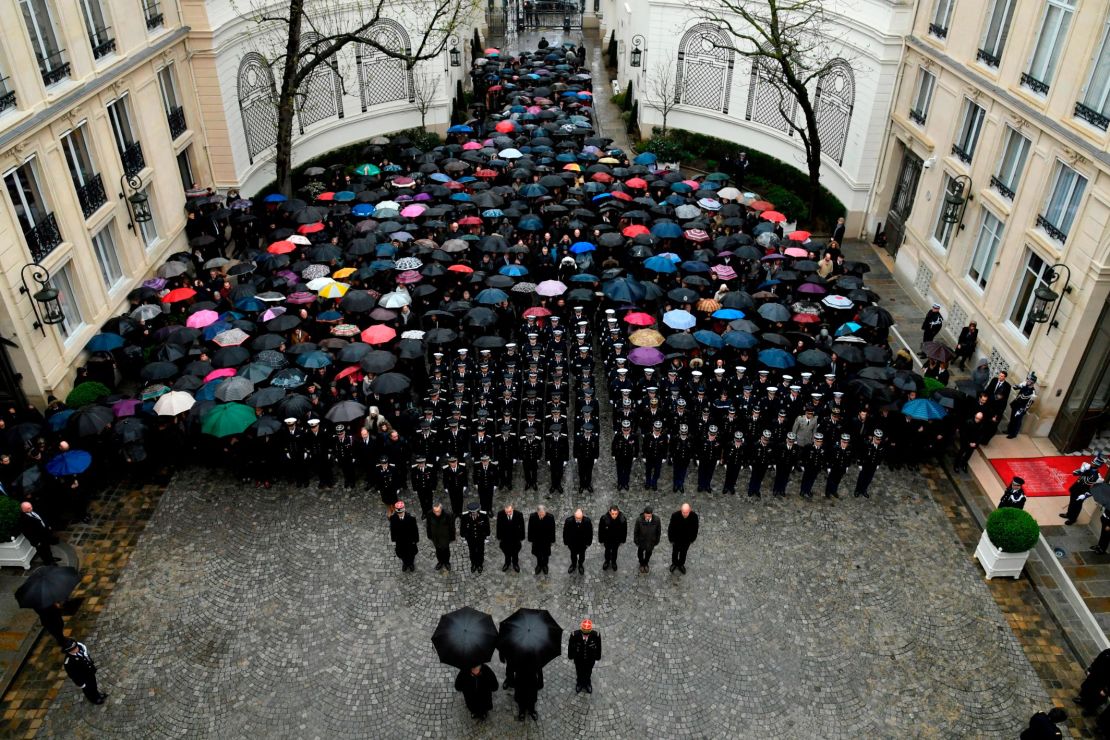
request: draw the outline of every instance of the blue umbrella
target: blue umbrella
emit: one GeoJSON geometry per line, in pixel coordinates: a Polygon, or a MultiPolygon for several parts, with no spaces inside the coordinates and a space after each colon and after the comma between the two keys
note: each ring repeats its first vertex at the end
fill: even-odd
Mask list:
{"type": "Polygon", "coordinates": [[[759,343],[757,338],[749,332],[739,331],[727,331],[723,336],[723,340],[725,345],[739,349],[748,349],[756,347],[759,343]]]}
{"type": "Polygon", "coordinates": [[[503,301],[508,300],[508,295],[502,290],[494,288],[488,288],[479,292],[475,299],[480,304],[491,305],[495,305],[503,301]]]}
{"type": "Polygon", "coordinates": [[[273,193],[264,197],[264,202],[269,203],[274,203],[283,202],[287,200],[286,196],[279,193],[273,193]]]}
{"type": "Polygon", "coordinates": [[[729,321],[744,318],[745,314],[740,310],[732,308],[722,308],[715,311],[710,315],[714,318],[729,321]]]}
{"type": "Polygon", "coordinates": [[[447,133],[455,134],[460,133],[473,133],[474,129],[470,126],[466,125],[453,125],[447,129],[447,133]]]}
{"type": "Polygon", "coordinates": [[[574,254],[580,254],[595,251],[597,247],[593,244],[588,242],[576,242],[571,247],[569,251],[574,254]]]}
{"type": "Polygon", "coordinates": [[[667,311],[663,316],[663,323],[667,326],[674,329],[683,330],[691,328],[696,325],[696,317],[687,311],[678,309],[667,311]]]}
{"type": "Polygon", "coordinates": [[[519,229],[527,231],[538,231],[543,229],[543,221],[539,216],[533,215],[526,215],[520,219],[517,225],[519,229]]]}
{"type": "Polygon", "coordinates": [[[592,282],[596,282],[600,279],[595,275],[587,273],[578,273],[570,278],[570,282],[580,282],[585,283],[592,282]]]}
{"type": "Polygon", "coordinates": [[[758,359],[764,365],[771,368],[786,369],[794,366],[795,362],[793,356],[784,350],[775,348],[763,350],[759,352],[758,359]]]}
{"type": "Polygon", "coordinates": [[[929,421],[944,418],[948,412],[938,403],[929,399],[916,399],[906,403],[901,410],[903,414],[913,419],[929,421]]]}
{"type": "Polygon", "coordinates": [[[72,450],[60,454],[48,461],[46,466],[47,472],[56,477],[81,474],[91,466],[92,455],[84,450],[72,450]]]}
{"type": "Polygon", "coordinates": [[[835,332],[835,336],[839,337],[852,334],[861,329],[861,325],[855,322],[846,322],[839,327],[835,332]]]}
{"type": "Polygon", "coordinates": [[[429,175],[428,179],[435,182],[444,183],[450,182],[451,178],[447,175],[439,172],[436,172],[429,175]]]}
{"type": "Polygon", "coordinates": [[[64,429],[70,417],[75,413],[75,409],[66,409],[49,417],[47,424],[52,431],[59,431],[64,429]]]}
{"type": "Polygon", "coordinates": [[[86,350],[92,352],[111,351],[123,346],[124,340],[120,335],[112,333],[99,333],[92,338],[86,346],[86,350]]]}
{"type": "Polygon", "coordinates": [[[528,274],[528,269],[522,265],[511,264],[502,266],[499,270],[500,274],[512,277],[520,277],[528,274]]]}
{"type": "Polygon", "coordinates": [[[253,297],[247,297],[235,302],[236,309],[237,308],[244,311],[253,312],[261,311],[267,308],[266,304],[253,297]]]}
{"type": "Polygon", "coordinates": [[[215,392],[219,386],[227,378],[217,378],[204,384],[194,395],[195,401],[216,401],[215,392]]]}
{"type": "Polygon", "coordinates": [[[305,368],[314,369],[326,367],[333,363],[328,353],[320,351],[313,351],[298,355],[297,364],[305,368]]]}
{"type": "Polygon", "coordinates": [[[669,258],[659,255],[648,258],[644,263],[644,267],[656,273],[667,274],[675,273],[677,269],[675,265],[669,258]]]}
{"type": "Polygon", "coordinates": [[[643,299],[646,294],[644,287],[635,279],[628,277],[624,277],[609,281],[603,284],[602,289],[605,296],[611,300],[616,301],[630,303],[635,303],[643,299]]]}
{"type": "Polygon", "coordinates": [[[657,163],[658,159],[655,154],[647,151],[636,156],[632,163],[639,165],[652,165],[657,163]]]}
{"type": "Polygon", "coordinates": [[[211,341],[215,336],[224,331],[233,328],[228,322],[222,321],[218,321],[206,327],[203,331],[203,336],[206,341],[211,341]]]}
{"type": "Polygon", "coordinates": [[[344,191],[339,191],[334,194],[334,201],[339,202],[349,202],[355,199],[356,195],[353,191],[343,190],[344,191]]]}
{"type": "Polygon", "coordinates": [[[361,217],[372,216],[376,208],[372,204],[366,203],[360,203],[352,207],[351,213],[356,216],[361,217]]]}
{"type": "Polygon", "coordinates": [[[529,183],[520,188],[518,192],[521,197],[532,198],[539,197],[550,194],[547,188],[537,183],[529,183]]]}
{"type": "Polygon", "coordinates": [[[694,338],[702,345],[712,348],[721,348],[725,345],[722,337],[711,331],[707,330],[699,330],[694,333],[694,338]]]}
{"type": "Polygon", "coordinates": [[[651,231],[652,235],[658,238],[681,238],[683,231],[679,224],[667,221],[660,221],[653,225],[651,231]]]}
{"type": "Polygon", "coordinates": [[[689,260],[681,263],[681,269],[687,272],[696,273],[702,273],[709,272],[710,268],[707,263],[695,260],[689,260]]]}
{"type": "Polygon", "coordinates": [[[486,218],[499,218],[504,216],[504,213],[499,209],[494,208],[492,209],[488,209],[482,212],[482,216],[486,218]]]}

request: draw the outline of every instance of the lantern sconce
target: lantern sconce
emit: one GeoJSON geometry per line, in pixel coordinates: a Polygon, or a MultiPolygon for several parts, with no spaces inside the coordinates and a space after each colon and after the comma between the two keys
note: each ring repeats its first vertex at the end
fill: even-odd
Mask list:
{"type": "Polygon", "coordinates": [[[149,198],[143,190],[143,182],[137,175],[121,175],[121,190],[119,197],[127,202],[130,220],[127,228],[134,230],[135,224],[150,222],[153,218],[149,205],[149,198]],[[131,196],[126,195],[129,187],[131,191],[131,196]]]}
{"type": "Polygon", "coordinates": [[[961,175],[951,180],[948,191],[945,193],[942,220],[948,224],[958,224],[959,229],[964,229],[963,218],[966,211],[967,203],[974,197],[971,193],[972,181],[967,175],[961,175]]]}
{"type": "Polygon", "coordinates": [[[32,326],[46,336],[45,325],[61,324],[65,319],[60,303],[58,290],[50,285],[50,276],[47,270],[40,264],[33,262],[25,265],[21,271],[21,277],[22,285],[19,290],[20,294],[29,294],[32,299],[31,304],[36,319],[32,326]],[[38,287],[32,294],[32,283],[38,287]]]}
{"type": "Polygon", "coordinates": [[[450,45],[449,51],[450,67],[459,67],[461,64],[461,53],[458,47],[459,40],[457,35],[452,34],[449,38],[448,41],[450,45]]]}
{"type": "Polygon", "coordinates": [[[643,57],[647,50],[640,47],[644,44],[644,37],[638,34],[632,37],[633,48],[630,53],[630,67],[639,68],[642,66],[643,57]]]}
{"type": "Polygon", "coordinates": [[[1062,295],[1051,288],[1061,278],[1061,270],[1066,271],[1066,275],[1062,294],[1069,294],[1073,291],[1070,282],[1070,268],[1060,262],[1048,268],[1041,281],[1034,291],[1034,301],[1030,318],[1035,323],[1048,323],[1045,334],[1049,334],[1053,328],[1057,328],[1059,324],[1056,318],[1059,310],[1059,300],[1062,295]]]}

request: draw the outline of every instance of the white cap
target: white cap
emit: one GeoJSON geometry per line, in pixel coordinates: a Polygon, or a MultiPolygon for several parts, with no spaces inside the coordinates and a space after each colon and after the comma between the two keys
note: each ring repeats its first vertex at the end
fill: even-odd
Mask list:
{"type": "Polygon", "coordinates": [[[317,419],[312,419],[307,422],[309,426],[310,426],[314,427],[319,425],[321,420],[317,419]]]}

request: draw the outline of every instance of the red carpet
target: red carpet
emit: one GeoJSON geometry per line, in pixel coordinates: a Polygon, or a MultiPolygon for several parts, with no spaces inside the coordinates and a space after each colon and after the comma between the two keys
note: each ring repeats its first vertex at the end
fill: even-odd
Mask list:
{"type": "Polygon", "coordinates": [[[1076,480],[1071,474],[1087,459],[1081,456],[1054,456],[1031,458],[998,458],[990,461],[1002,479],[1004,484],[1008,484],[1013,476],[1020,476],[1025,480],[1024,489],[1028,497],[1050,496],[1066,496],[1068,487],[1076,480]]]}

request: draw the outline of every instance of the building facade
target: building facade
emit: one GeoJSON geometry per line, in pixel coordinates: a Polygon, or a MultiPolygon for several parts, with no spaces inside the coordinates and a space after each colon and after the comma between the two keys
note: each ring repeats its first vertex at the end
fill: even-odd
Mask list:
{"type": "Polygon", "coordinates": [[[1110,381],[1110,309],[1110,61],[1110,3],[1092,0],[919,0],[912,32],[906,39],[867,229],[883,231],[900,282],[924,304],[940,302],[953,335],[969,320],[978,321],[981,355],[988,357],[993,370],[1008,369],[1016,383],[1035,371],[1038,397],[1026,430],[1048,437],[1061,449],[1083,448],[1105,420],[1110,381]]]}
{"type": "MultiPolygon", "coordinates": [[[[761,77],[748,59],[728,48],[739,43],[705,17],[698,4],[668,0],[602,0],[602,44],[615,32],[618,43],[618,84],[623,91],[631,80],[635,99],[639,101],[639,127],[644,137],[662,123],[662,114],[650,103],[664,93],[678,102],[668,116],[668,126],[707,134],[756,149],[806,171],[805,150],[798,136],[786,123],[773,83],[761,77]],[[634,49],[639,66],[632,67],[634,49]]],[[[846,205],[848,234],[858,234],[866,227],[865,218],[885,132],[891,94],[899,68],[904,35],[909,31],[913,16],[911,4],[894,0],[833,1],[826,3],[828,49],[824,55],[837,61],[813,89],[819,119],[823,152],[822,184],[846,205]]],[[[801,111],[786,111],[800,122],[801,111]]]]}
{"type": "Polygon", "coordinates": [[[128,295],[171,253],[185,249],[185,188],[211,180],[181,16],[173,0],[5,0],[0,5],[0,160],[5,186],[0,218],[0,393],[8,400],[40,402],[50,393],[65,394],[87,343],[102,323],[125,307],[128,295]],[[58,291],[60,323],[38,325],[32,296],[42,288],[32,275],[36,272],[58,291]],[[151,220],[135,219],[135,194],[145,197],[151,220]]]}

